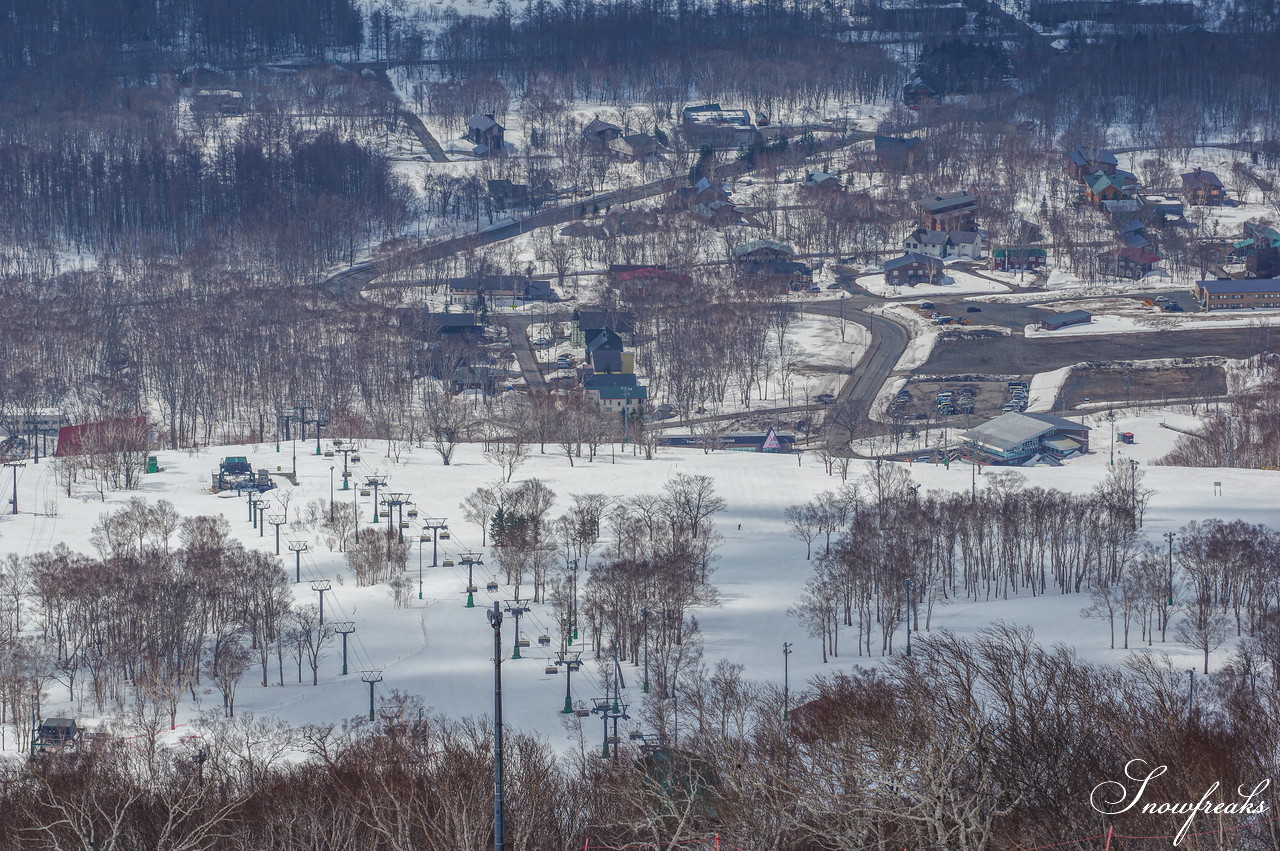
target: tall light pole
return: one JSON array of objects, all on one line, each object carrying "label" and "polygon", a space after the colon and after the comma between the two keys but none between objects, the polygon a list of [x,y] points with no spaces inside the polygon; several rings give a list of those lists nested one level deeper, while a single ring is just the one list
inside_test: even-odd
[{"label": "tall light pole", "polygon": [[355,631],[355,623],[348,621],[346,622],[338,622],[334,624],[334,631],[342,637],[342,676],[348,675],[348,636]]},{"label": "tall light pole", "polygon": [[906,647],[906,655],[911,657],[911,633],[912,629],[911,616],[912,592],[914,583],[911,578],[905,579],[906,597],[904,601],[906,622],[907,629],[906,636],[907,640]]},{"label": "tall light pole", "polygon": [[512,659],[518,659],[522,658],[520,652],[520,620],[521,616],[529,612],[530,608],[526,605],[528,601],[517,598],[506,602],[505,611],[513,616],[515,624],[514,633],[514,641]]},{"label": "tall light pole", "polygon": [[571,638],[570,643],[576,642],[579,637],[577,618],[577,583],[578,563],[578,559],[573,559],[568,562],[571,567],[571,576],[572,580],[571,585],[570,612]]},{"label": "tall light pole", "polygon": [[18,469],[26,466],[24,462],[11,461],[4,463],[4,467],[12,469],[13,483],[13,489],[10,502],[12,507],[11,514],[16,515],[19,513],[18,504]]},{"label": "tall light pole", "polygon": [[[333,523],[334,517],[334,479],[335,465],[330,465],[330,490],[329,513],[329,519],[330,523]],[[346,484],[346,480],[344,478],[344,485]]]},{"label": "tall light pole", "polygon": [[559,658],[554,662],[558,666],[565,666],[566,676],[566,687],[564,707],[561,714],[570,714],[574,712],[571,696],[571,679],[572,673],[577,672],[581,666],[580,657],[581,651],[560,650],[557,654]]},{"label": "tall light pole", "polygon": [[644,649],[644,668],[643,693],[647,694],[650,692],[649,675],[649,655],[648,634],[649,610],[645,606],[641,611],[643,628],[642,630]]},{"label": "tall light pole", "polygon": [[503,851],[504,845],[503,755],[503,733],[501,679],[502,649],[501,644],[501,626],[503,617],[499,602],[494,601],[492,609],[487,614],[494,636],[494,772],[493,776],[494,784],[494,851]]},{"label": "tall light pole", "polygon": [[295,583],[300,583],[300,564],[301,554],[309,549],[309,542],[301,540],[289,540],[288,547],[295,555]]},{"label": "tall light pole", "polygon": [[1168,590],[1167,606],[1173,606],[1173,542],[1177,535],[1176,532],[1171,531],[1162,534],[1168,544]]},{"label": "tall light pole", "polygon": [[1130,481],[1131,495],[1132,527],[1135,532],[1139,528],[1137,509],[1136,476],[1139,462],[1135,459],[1130,459],[1131,483]]},{"label": "tall light pole", "polygon": [[311,582],[310,587],[319,594],[319,625],[323,627],[324,621],[324,596],[325,592],[331,590],[331,582],[326,579],[321,580],[315,580]]},{"label": "tall light pole", "polygon": [[792,652],[792,644],[788,642],[783,642],[784,668],[784,709],[783,716],[784,720],[789,720],[789,657]]},{"label": "tall light pole", "polygon": [[280,556],[280,527],[287,522],[287,516],[283,514],[274,514],[267,517],[267,521],[274,527],[275,533],[275,554]]},{"label": "tall light pole", "polygon": [[382,672],[378,670],[361,671],[361,680],[369,685],[369,722],[375,721],[375,687],[377,683],[382,682]]}]

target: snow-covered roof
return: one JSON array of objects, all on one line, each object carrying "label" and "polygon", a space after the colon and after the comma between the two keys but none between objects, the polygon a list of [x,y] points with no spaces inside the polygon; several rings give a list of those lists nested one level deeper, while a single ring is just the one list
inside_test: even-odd
[{"label": "snow-covered roof", "polygon": [[1009,450],[1054,431],[1065,430],[1075,432],[1087,432],[1090,427],[1063,418],[1047,414],[1008,412],[997,418],[967,431],[961,435],[962,439],[1000,450]]}]

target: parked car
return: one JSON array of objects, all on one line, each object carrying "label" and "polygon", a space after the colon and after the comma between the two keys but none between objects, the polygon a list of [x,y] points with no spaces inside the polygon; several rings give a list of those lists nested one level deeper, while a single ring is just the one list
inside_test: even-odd
[{"label": "parked car", "polygon": [[1162,295],[1158,295],[1153,300],[1158,303],[1164,302],[1168,302],[1169,300],[1168,298]]},{"label": "parked car", "polygon": [[933,310],[936,306],[931,302],[926,302],[928,301],[920,303],[920,310]]},{"label": "parked car", "polygon": [[544,337],[540,337],[532,341],[532,345],[541,347],[550,346],[553,342],[548,338]]},{"label": "parked car", "polygon": [[815,397],[815,401],[819,404],[833,404],[836,398],[835,395],[828,393],[823,393]]},{"label": "parked car", "polygon": [[932,457],[927,455],[922,455],[924,456],[919,456],[914,459],[915,462],[930,462],[934,459]]},{"label": "parked car", "polygon": [[1163,306],[1163,310],[1166,312],[1184,312],[1184,308],[1179,304],[1175,302],[1176,303],[1169,303]]},{"label": "parked car", "polygon": [[971,313],[977,313],[982,312],[981,308],[976,306],[966,306],[966,312]]}]

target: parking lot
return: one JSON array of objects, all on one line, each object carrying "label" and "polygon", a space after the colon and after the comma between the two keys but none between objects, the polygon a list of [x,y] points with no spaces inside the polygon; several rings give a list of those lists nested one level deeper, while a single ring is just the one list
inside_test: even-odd
[{"label": "parking lot", "polygon": [[1026,382],[1026,377],[1013,377],[996,381],[989,376],[957,376],[946,380],[929,380],[909,381],[897,398],[890,403],[890,416],[896,415],[909,422],[937,421],[945,418],[966,427],[972,422],[976,423],[1001,414],[1014,397],[1009,394],[1008,381]]}]

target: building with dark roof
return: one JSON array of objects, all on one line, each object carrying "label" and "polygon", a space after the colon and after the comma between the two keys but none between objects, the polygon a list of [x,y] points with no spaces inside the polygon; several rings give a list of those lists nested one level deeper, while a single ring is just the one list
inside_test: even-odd
[{"label": "building with dark roof", "polygon": [[1115,155],[1109,150],[1100,148],[1095,149],[1082,146],[1074,149],[1067,154],[1068,160],[1068,169],[1072,176],[1078,179],[1083,179],[1086,175],[1101,172],[1109,174],[1115,174],[1118,166],[1118,161]]},{"label": "building with dark roof", "polygon": [[937,195],[919,201],[922,224],[929,230],[974,230],[977,201],[969,193],[961,191],[947,194]]},{"label": "building with dark roof", "polygon": [[1040,326],[1042,330],[1050,331],[1081,324],[1090,324],[1093,315],[1083,310],[1073,310],[1066,312],[1052,315],[1041,319]]},{"label": "building with dark roof", "polygon": [[911,172],[914,168],[916,163],[917,150],[921,140],[915,137],[898,137],[875,135],[873,142],[875,155],[881,169],[887,171]]},{"label": "building with dark roof", "polygon": [[1153,271],[1162,257],[1147,247],[1121,247],[1102,252],[1098,258],[1099,272],[1104,275],[1134,279],[1139,279]]},{"label": "building with dark roof", "polygon": [[1064,458],[1088,452],[1090,426],[1048,414],[1009,412],[960,435],[962,456],[981,464],[1006,465],[1023,465],[1040,461],[1058,464]]},{"label": "building with dark roof", "polygon": [[1200,281],[1196,283],[1193,293],[1203,311],[1228,309],[1262,309],[1280,308],[1280,279],[1255,279]]},{"label": "building with dark roof", "polygon": [[1192,171],[1181,175],[1183,187],[1183,193],[1189,203],[1195,206],[1220,206],[1226,198],[1224,186],[1216,174],[1197,167]]},{"label": "building with dark roof", "polygon": [[944,265],[940,259],[917,253],[907,253],[900,257],[889,260],[883,266],[886,283],[895,286],[912,286],[923,283],[928,284],[940,284],[944,277]]}]

